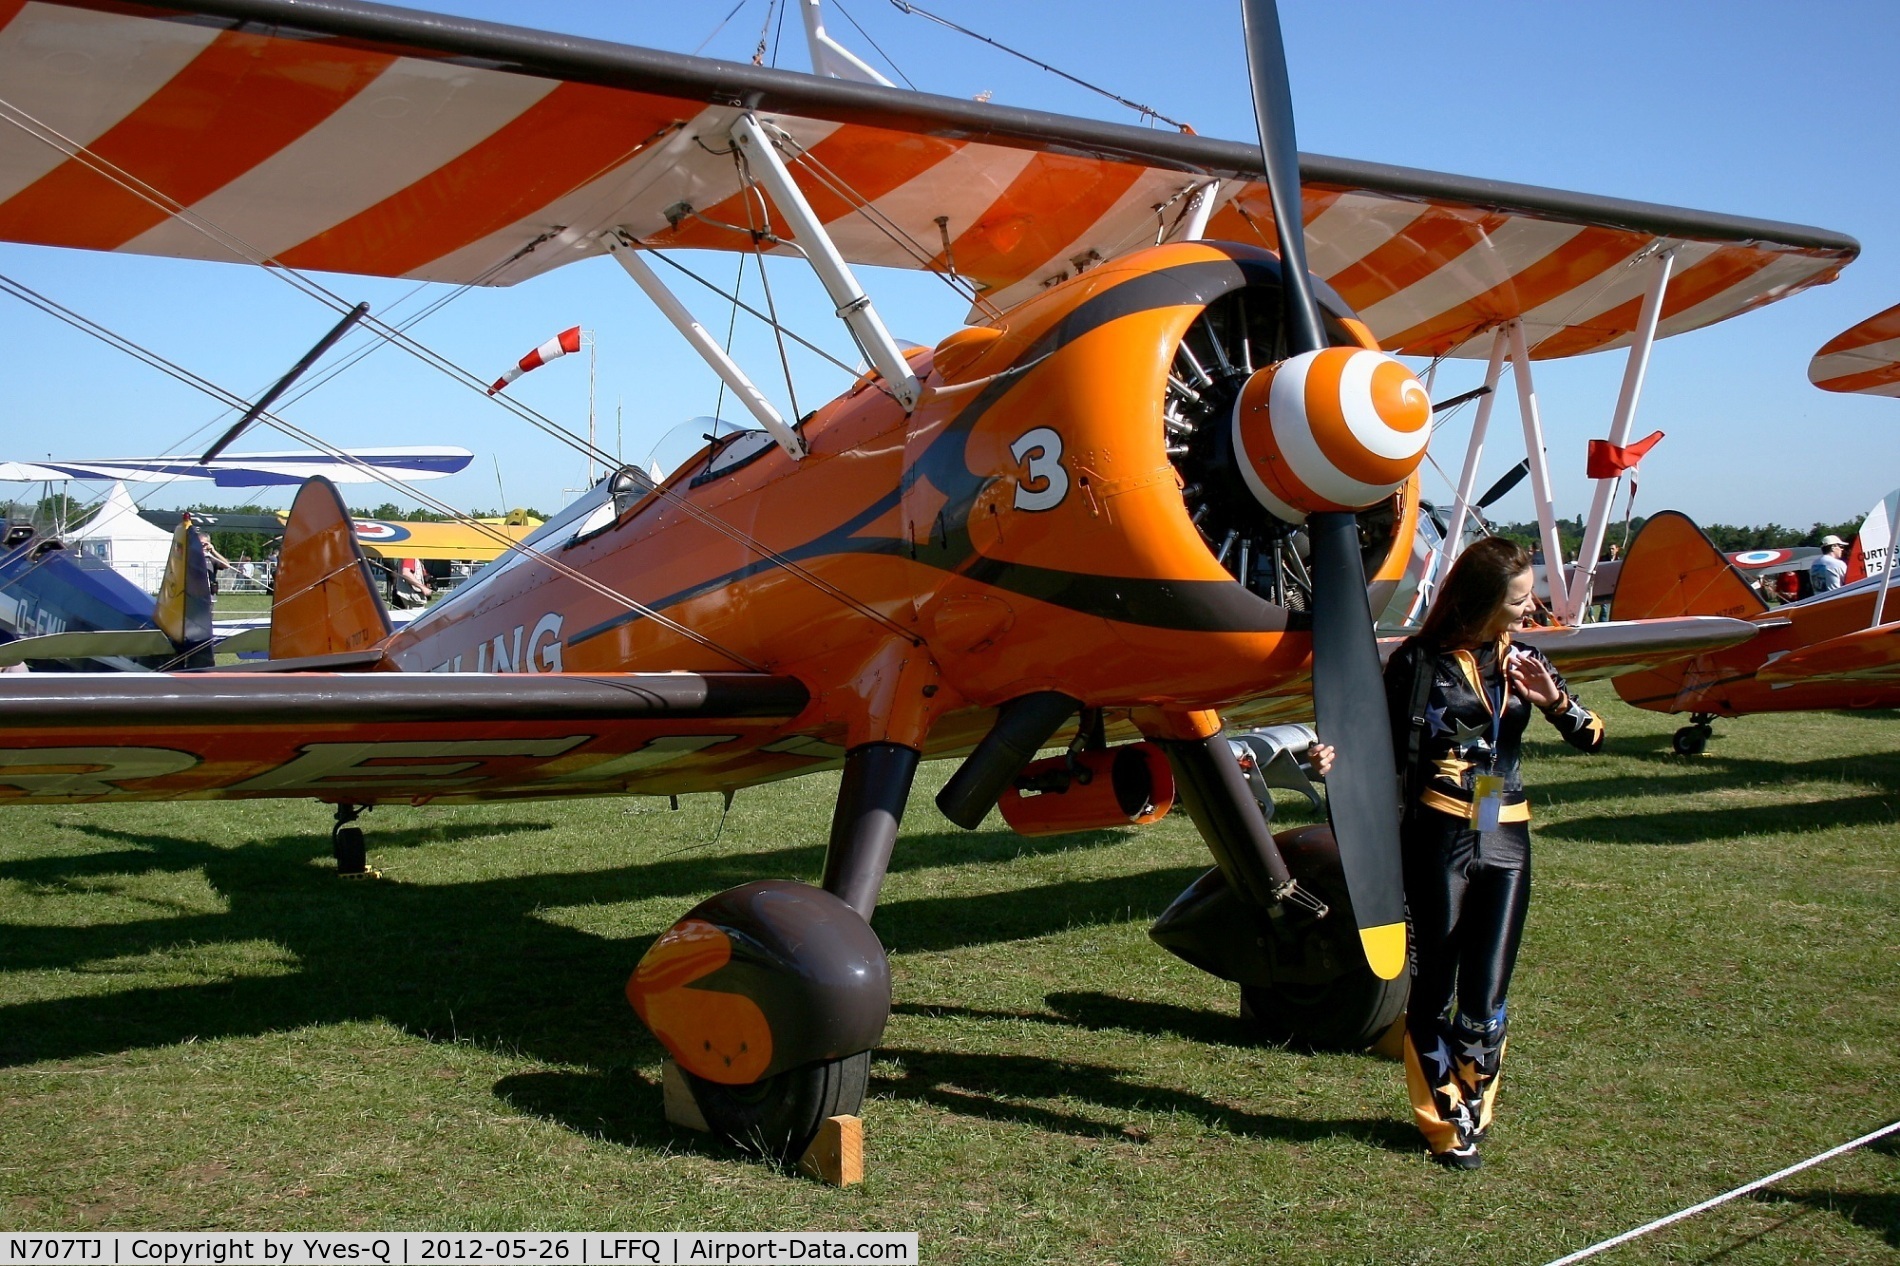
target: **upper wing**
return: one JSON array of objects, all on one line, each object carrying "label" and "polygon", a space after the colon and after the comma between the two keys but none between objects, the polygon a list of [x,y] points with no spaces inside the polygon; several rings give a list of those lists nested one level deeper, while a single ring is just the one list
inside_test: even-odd
[{"label": "upper wing", "polygon": [[1900,396],[1900,305],[1896,305],[1846,330],[1819,349],[1809,365],[1809,380],[1820,388],[1834,392]]},{"label": "upper wing", "polygon": [[656,793],[719,789],[804,772],[842,755],[807,739],[775,742],[809,699],[794,679],[757,674],[455,674],[353,673],[80,674],[0,675],[0,804],[107,800],[299,797],[359,803],[476,799],[631,791]]},{"label": "upper wing", "polygon": [[[807,196],[850,261],[957,272],[999,308],[1092,264],[1181,232],[1191,190],[1219,181],[1209,237],[1274,243],[1258,146],[900,91],[342,0],[210,0],[133,9],[91,0],[16,0],[0,35],[0,75],[13,128],[0,138],[0,240],[212,259],[275,258],[290,267],[505,285],[604,249],[602,235],[620,230],[651,246],[752,249],[727,131],[744,108],[762,112],[779,130]],[[1822,230],[1307,154],[1300,159],[1310,261],[1392,351],[1485,355],[1481,333],[1521,317],[1535,357],[1556,357],[1621,345],[1632,335],[1648,270],[1632,266],[1663,248],[1678,252],[1658,334],[1695,329],[1830,279],[1859,252],[1853,238]]]}]

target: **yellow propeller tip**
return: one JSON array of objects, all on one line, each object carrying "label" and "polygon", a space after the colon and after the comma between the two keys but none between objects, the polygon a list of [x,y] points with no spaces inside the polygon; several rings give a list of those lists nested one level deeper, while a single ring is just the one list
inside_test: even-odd
[{"label": "yellow propeller tip", "polygon": [[1405,970],[1407,945],[1406,926],[1404,921],[1380,926],[1360,929],[1362,944],[1369,966],[1379,978],[1387,980],[1395,979]]}]

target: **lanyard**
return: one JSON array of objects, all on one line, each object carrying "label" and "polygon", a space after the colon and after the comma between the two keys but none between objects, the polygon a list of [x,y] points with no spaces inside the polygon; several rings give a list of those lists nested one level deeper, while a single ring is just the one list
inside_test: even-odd
[{"label": "lanyard", "polygon": [[1499,688],[1495,701],[1481,679],[1483,674],[1479,673],[1480,694],[1492,712],[1490,737],[1491,757],[1491,769],[1495,771],[1499,757],[1499,744],[1502,716],[1509,699],[1509,680],[1505,668],[1504,654],[1494,650],[1499,679]]}]

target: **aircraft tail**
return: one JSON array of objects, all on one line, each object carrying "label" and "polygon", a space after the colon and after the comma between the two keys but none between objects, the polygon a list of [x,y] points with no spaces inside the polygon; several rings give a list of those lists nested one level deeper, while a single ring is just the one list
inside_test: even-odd
[{"label": "aircraft tail", "polygon": [[187,513],[174,532],[167,561],[155,599],[154,622],[172,643],[182,668],[212,667],[215,661],[210,647],[213,636],[212,575],[206,556],[204,538]]},{"label": "aircraft tail", "polygon": [[[1686,516],[1670,510],[1651,516],[1637,535],[1623,561],[1609,613],[1613,621],[1668,618],[1690,615],[1715,615],[1748,619],[1768,609],[1768,604],[1728,561],[1720,549]],[[1617,692],[1625,701],[1656,710],[1674,710],[1658,704],[1679,697],[1691,658],[1614,678]]]},{"label": "aircraft tail", "polygon": [[1880,574],[1889,564],[1894,527],[1900,520],[1900,490],[1895,490],[1877,502],[1863,521],[1853,540],[1846,559],[1847,569],[1842,583],[1851,583],[1867,576]]},{"label": "aircraft tail", "polygon": [[322,476],[307,479],[293,503],[284,532],[276,574],[270,638],[270,659],[287,659],[367,649],[391,635],[392,626],[371,569],[358,544],[350,516],[335,485]]}]

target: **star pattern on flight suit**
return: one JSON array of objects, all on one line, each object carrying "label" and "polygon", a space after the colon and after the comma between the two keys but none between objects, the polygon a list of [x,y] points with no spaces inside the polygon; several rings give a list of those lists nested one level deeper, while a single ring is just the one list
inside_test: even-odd
[{"label": "star pattern on flight suit", "polygon": [[1456,785],[1462,786],[1462,775],[1474,767],[1472,762],[1464,760],[1453,754],[1433,762],[1436,776],[1446,779]]},{"label": "star pattern on flight suit", "polygon": [[1491,755],[1492,747],[1488,737],[1489,725],[1470,725],[1461,721],[1457,723],[1453,741],[1460,753],[1469,757],[1485,758]]}]

